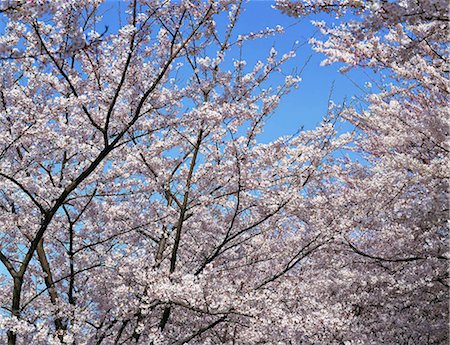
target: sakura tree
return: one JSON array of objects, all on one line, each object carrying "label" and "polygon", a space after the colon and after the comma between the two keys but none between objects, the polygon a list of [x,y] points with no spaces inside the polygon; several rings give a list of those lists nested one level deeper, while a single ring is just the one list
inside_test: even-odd
[{"label": "sakura tree", "polygon": [[324,40],[316,39],[310,40],[316,50],[326,55],[325,64],[344,62],[344,72],[357,67],[370,69],[380,75],[368,91],[363,110],[346,109],[346,117],[357,129],[354,148],[363,156],[363,163],[348,160],[343,162],[336,177],[343,188],[335,192],[333,201],[337,210],[336,225],[341,231],[342,248],[336,243],[334,262],[329,267],[334,272],[337,292],[329,298],[329,289],[322,292],[332,305],[339,302],[354,308],[350,327],[336,327],[329,332],[341,342],[372,344],[444,344],[448,342],[448,229],[446,223],[448,216],[448,145],[449,113],[448,52],[447,47],[449,27],[448,3],[443,1],[310,1],[294,2],[279,0],[278,8],[291,15],[300,16],[315,13],[330,13],[342,21],[332,27],[324,22],[314,22],[324,36]]},{"label": "sakura tree", "polygon": [[[334,28],[318,23],[329,41],[313,43],[334,62],[375,68],[393,82],[368,98],[370,104],[362,111],[334,108],[317,129],[278,139],[263,145],[256,138],[282,99],[301,79],[285,69],[285,63],[294,57],[295,51],[279,53],[274,49],[263,53],[254,65],[242,57],[247,41],[284,33],[280,26],[253,33],[237,32],[236,24],[246,4],[241,1],[128,1],[118,31],[105,28],[101,18],[109,4],[91,0],[45,1],[1,1],[0,14],[7,23],[0,39],[1,88],[0,133],[0,259],[7,273],[0,276],[0,340],[6,344],[296,344],[445,343],[447,337],[446,204],[445,166],[447,119],[447,94],[445,36],[447,17],[444,4],[432,3],[419,12],[415,3],[377,2],[279,2],[278,7],[289,14],[307,15],[315,11],[354,11],[355,20]],[[357,133],[338,135],[335,126],[341,115],[357,127]],[[337,159],[343,147],[364,153],[365,162]]]},{"label": "sakura tree", "polygon": [[286,343],[308,338],[302,328],[337,322],[332,313],[321,309],[314,317],[307,311],[321,301],[307,296],[310,284],[300,276],[300,264],[333,240],[333,230],[321,196],[316,193],[330,173],[331,153],[347,143],[350,136],[337,137],[331,121],[325,121],[318,129],[259,145],[255,138],[282,97],[298,84],[300,77],[283,73],[282,65],[296,54],[290,51],[280,56],[274,48],[252,67],[239,54],[246,41],[283,32],[281,27],[248,34],[235,32],[235,25],[244,6],[241,1],[133,1],[127,4],[127,21],[114,33],[99,25],[106,6],[99,1],[67,1],[2,1],[1,15],[8,22],[0,39],[1,83],[0,189],[1,230],[0,259],[9,274],[1,277],[0,337],[9,344],[83,344]]}]

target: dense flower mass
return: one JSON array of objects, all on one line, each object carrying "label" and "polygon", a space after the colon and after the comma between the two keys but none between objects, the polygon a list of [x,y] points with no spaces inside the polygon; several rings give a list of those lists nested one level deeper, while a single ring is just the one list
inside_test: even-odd
[{"label": "dense flower mass", "polygon": [[449,20],[446,1],[318,1],[292,2],[280,0],[277,5],[284,12],[294,15],[325,11],[340,16],[352,13],[353,19],[332,27],[323,22],[315,23],[325,36],[325,40],[312,39],[315,49],[328,57],[323,63],[343,62],[346,69],[357,67],[368,67],[382,74],[387,80],[380,90],[367,96],[368,105],[362,112],[347,108],[346,117],[359,129],[355,141],[357,150],[364,155],[365,164],[348,161],[341,168],[338,180],[344,185],[338,196],[337,208],[342,210],[338,221],[341,225],[344,246],[340,265],[352,274],[350,279],[338,281],[342,294],[353,307],[356,318],[351,328],[338,330],[343,340],[349,342],[407,344],[443,344],[448,342],[448,251],[447,247],[448,231],[446,224],[448,216],[448,149],[449,109],[448,56],[447,43]]},{"label": "dense flower mass", "polygon": [[[111,31],[101,23],[106,4],[95,0],[33,1],[0,1],[0,17],[5,23],[0,36],[0,258],[5,270],[0,271],[0,342],[10,344],[77,344],[446,344],[448,340],[448,226],[448,97],[447,4],[443,1],[295,1],[279,0],[274,8],[294,17],[326,13],[335,15],[340,21],[332,27],[325,21],[315,21],[323,37],[310,40],[315,49],[326,56],[325,64],[344,63],[343,71],[366,67],[382,75],[360,107],[332,108],[318,128],[262,144],[256,138],[285,95],[302,82],[299,75],[286,75],[284,65],[296,56],[294,51],[279,53],[273,48],[252,65],[237,53],[248,41],[284,34],[281,26],[248,33],[238,32],[235,25],[246,4],[239,0],[189,1],[136,0],[125,3],[118,31]],[[339,120],[354,126],[353,132],[342,133],[334,127]],[[356,151],[343,158],[342,152]]]}]

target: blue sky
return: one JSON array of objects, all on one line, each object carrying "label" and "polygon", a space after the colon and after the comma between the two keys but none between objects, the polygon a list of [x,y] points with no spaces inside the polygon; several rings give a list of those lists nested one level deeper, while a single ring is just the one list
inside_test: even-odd
[{"label": "blue sky", "polygon": [[[283,99],[278,109],[268,120],[264,131],[257,139],[262,142],[269,142],[280,136],[294,134],[299,128],[312,129],[319,123],[326,112],[331,89],[333,89],[331,99],[337,104],[342,103],[344,99],[350,100],[353,96],[362,94],[362,92],[355,84],[363,87],[368,78],[362,71],[352,71],[345,75],[337,71],[342,65],[320,66],[324,56],[313,51],[307,41],[314,35],[320,37],[315,27],[311,24],[311,20],[324,20],[331,23],[334,19],[332,17],[323,15],[299,19],[286,16],[272,7],[276,1],[258,1],[252,0],[245,4],[245,9],[236,26],[236,34],[242,34],[259,31],[268,27],[272,28],[278,25],[285,27],[285,33],[264,39],[255,40],[244,45],[243,58],[248,61],[249,66],[258,60],[264,61],[269,51],[273,45],[282,54],[290,50],[297,40],[301,46],[295,58],[286,65],[286,71],[296,68],[300,69],[308,62],[301,75],[302,81],[299,87]],[[115,31],[118,25],[117,14],[125,10],[127,5],[126,1],[107,0],[106,5],[110,10],[104,15],[104,24],[109,26],[110,31]],[[122,18],[122,24],[126,21]]]},{"label": "blue sky", "polygon": [[313,51],[311,47],[307,42],[313,35],[318,34],[316,29],[311,23],[312,19],[323,19],[329,21],[329,17],[319,17],[298,19],[289,17],[272,8],[274,1],[250,1],[246,6],[247,11],[243,14],[237,30],[252,31],[278,25],[285,27],[285,33],[270,38],[263,41],[255,42],[256,49],[250,49],[245,53],[249,59],[254,55],[264,55],[272,45],[281,52],[289,50],[293,43],[298,40],[301,45],[295,58],[290,62],[290,66],[300,69],[309,60],[301,75],[302,81],[298,89],[293,91],[283,99],[278,109],[268,121],[264,134],[259,138],[263,141],[270,141],[281,135],[291,134],[302,126],[306,129],[314,128],[326,113],[331,89],[333,89],[331,98],[336,103],[340,103],[345,99],[361,92],[348,78],[363,86],[365,79],[361,73],[352,73],[346,76],[338,72],[340,66],[336,65],[328,66],[320,66],[320,62],[324,59],[324,56]]}]

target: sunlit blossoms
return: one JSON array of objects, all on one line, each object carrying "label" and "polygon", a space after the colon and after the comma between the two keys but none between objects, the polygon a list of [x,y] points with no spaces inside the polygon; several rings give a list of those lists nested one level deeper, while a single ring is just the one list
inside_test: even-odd
[{"label": "sunlit blossoms", "polygon": [[335,257],[338,272],[349,272],[348,278],[336,279],[339,293],[330,303],[342,302],[352,309],[355,319],[348,328],[333,329],[342,341],[384,344],[445,344],[448,340],[448,229],[446,223],[448,216],[448,162],[449,96],[447,38],[449,21],[446,2],[440,1],[330,1],[298,2],[278,1],[279,8],[292,16],[324,11],[340,16],[351,13],[355,18],[330,27],[324,22],[315,23],[325,36],[324,40],[316,39],[311,40],[316,50],[328,55],[324,63],[343,62],[346,70],[355,67],[366,67],[380,73],[384,79],[371,89],[366,99],[368,103],[364,110],[346,109],[344,116],[358,129],[354,147],[364,158],[362,163],[346,160],[336,178],[343,187],[335,194],[336,222],[341,230],[342,249],[335,248],[340,255]]},{"label": "sunlit blossoms", "polygon": [[[448,340],[447,206],[448,96],[446,37],[448,18],[444,2],[323,1],[277,2],[277,9],[299,17],[321,12],[336,14],[341,24],[329,27],[327,22],[316,22],[324,37],[310,40],[317,51],[328,56],[324,63],[344,62],[344,69],[358,67],[371,68],[384,76],[379,90],[372,89],[363,107],[331,109],[317,128],[262,144],[256,139],[285,96],[300,84],[301,77],[284,68],[295,56],[295,51],[261,50],[258,62],[249,62],[237,52],[249,41],[284,35],[282,26],[240,33],[235,26],[246,4],[240,1],[124,1],[118,30],[109,30],[102,20],[107,3],[89,0],[58,1],[0,1],[1,30],[0,43],[0,260],[3,266],[0,276],[0,343],[10,344],[389,344],[445,344]],[[340,120],[357,128],[347,134],[335,127]],[[349,11],[355,19],[344,21]]]}]

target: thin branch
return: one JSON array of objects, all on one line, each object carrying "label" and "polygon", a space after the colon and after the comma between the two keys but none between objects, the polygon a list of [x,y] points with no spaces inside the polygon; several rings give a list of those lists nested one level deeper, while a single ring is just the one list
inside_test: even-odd
[{"label": "thin branch", "polygon": [[223,316],[210,324],[200,329],[191,335],[189,336],[172,343],[174,345],[181,345],[190,342],[190,341],[216,326],[218,324],[224,321],[227,317],[228,316]]}]

